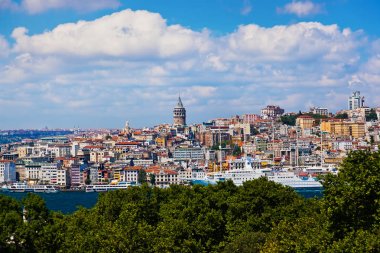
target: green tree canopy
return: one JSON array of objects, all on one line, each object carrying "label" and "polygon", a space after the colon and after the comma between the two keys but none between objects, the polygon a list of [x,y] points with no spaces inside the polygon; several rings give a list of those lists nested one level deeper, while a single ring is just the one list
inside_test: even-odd
[{"label": "green tree canopy", "polygon": [[330,228],[337,236],[342,237],[347,233],[361,229],[367,230],[372,228],[375,224],[379,224],[380,218],[380,152],[372,153],[368,151],[356,151],[349,154],[340,167],[338,175],[327,175],[323,180],[324,192],[325,196],[323,201],[330,223]]},{"label": "green tree canopy", "polygon": [[147,175],[145,169],[140,169],[138,173],[138,179],[137,179],[139,184],[142,184],[147,182]]},{"label": "green tree canopy", "polygon": [[283,115],[285,116],[281,116],[281,118],[280,118],[282,123],[290,126],[295,126],[296,122],[297,115]]},{"label": "green tree canopy", "polygon": [[348,119],[348,114],[347,113],[343,113],[341,114],[337,114],[336,113],[335,118],[340,119]]},{"label": "green tree canopy", "polygon": [[378,120],[377,114],[375,110],[376,109],[371,109],[369,114],[367,115],[366,116],[366,121],[374,121]]}]

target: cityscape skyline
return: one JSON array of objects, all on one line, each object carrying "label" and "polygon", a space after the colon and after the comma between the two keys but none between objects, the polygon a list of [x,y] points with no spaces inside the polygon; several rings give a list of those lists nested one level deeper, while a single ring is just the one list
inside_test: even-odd
[{"label": "cityscape skyline", "polygon": [[[259,112],[239,114],[235,114],[222,117],[216,117],[202,120],[201,122],[192,122],[187,124],[186,108],[183,104],[180,94],[177,99],[177,104],[173,107],[172,122],[160,122],[154,125],[134,126],[131,128],[129,120],[125,121],[124,129],[144,129],[146,130],[165,125],[181,129],[202,124],[213,124],[220,121],[227,121],[232,118],[246,123],[253,122],[260,119],[266,120],[275,118],[279,121],[283,121],[282,116],[287,117],[291,116],[295,118],[305,118],[312,119],[311,115],[319,115],[326,118],[331,118],[333,121],[335,116],[338,118],[345,114],[355,121],[365,121],[369,113],[374,112],[379,118],[380,108],[378,107],[368,107],[365,103],[365,97],[360,95],[360,91],[354,91],[351,96],[348,97],[347,102],[348,108],[342,109],[336,112],[331,112],[328,108],[318,107],[310,107],[309,110],[303,111],[299,110],[298,112],[285,112],[285,110],[277,105],[268,105]],[[108,130],[120,130],[120,126],[116,127],[90,128],[82,127],[73,125],[73,127],[50,127],[46,126],[42,128],[0,129],[0,131],[13,131],[44,130],[48,131],[53,130],[66,130],[70,131],[83,130]]]},{"label": "cityscape skyline", "polygon": [[165,0],[131,2],[112,0],[83,1],[79,3],[67,0],[46,2],[34,0],[0,0],[0,22],[4,24],[0,28],[0,111],[3,117],[0,129],[43,128],[71,128],[76,125],[85,128],[120,128],[126,119],[135,127],[152,126],[164,122],[171,123],[171,111],[175,104],[179,93],[187,110],[188,123],[200,122],[213,118],[249,113],[259,113],[260,109],[271,104],[278,105],[288,112],[306,111],[312,106],[328,108],[331,113],[346,108],[348,95],[359,89],[366,98],[366,106],[377,107],[380,100],[380,33],[376,27],[380,20],[376,13],[380,7],[378,1],[366,1],[365,5],[352,1],[277,1],[273,4],[247,0],[241,1],[200,1],[169,3]]}]

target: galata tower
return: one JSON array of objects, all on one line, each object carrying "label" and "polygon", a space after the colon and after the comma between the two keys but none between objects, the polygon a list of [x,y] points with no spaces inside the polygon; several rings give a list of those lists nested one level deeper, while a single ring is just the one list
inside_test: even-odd
[{"label": "galata tower", "polygon": [[177,104],[174,108],[173,112],[173,116],[174,126],[185,126],[186,124],[186,110],[183,105],[181,99],[179,95]]}]

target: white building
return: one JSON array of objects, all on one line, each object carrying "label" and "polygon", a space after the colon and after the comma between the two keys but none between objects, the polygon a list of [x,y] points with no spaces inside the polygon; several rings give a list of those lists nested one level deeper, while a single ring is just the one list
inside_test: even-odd
[{"label": "white building", "polygon": [[205,158],[205,153],[203,149],[202,148],[194,147],[179,147],[175,148],[173,156],[174,160],[178,161],[185,160],[201,160]]},{"label": "white building", "polygon": [[178,176],[180,180],[189,179],[193,178],[192,177],[192,169],[190,168],[186,168],[188,169],[180,168],[182,169],[178,170]]},{"label": "white building", "polygon": [[[140,166],[147,167],[154,164],[154,163],[153,159],[133,159],[133,162],[134,166]],[[131,159],[129,159],[126,161],[130,164],[131,163]]]},{"label": "white building", "polygon": [[47,149],[46,150],[47,154],[52,158],[59,157],[63,157],[70,156],[71,154],[71,146],[67,144],[58,144],[54,145],[49,145]]},{"label": "white building", "polygon": [[138,177],[139,171],[143,168],[140,166],[132,166],[134,167],[129,167],[124,169],[121,173],[120,175],[121,179],[121,181],[129,182],[133,182],[137,183],[138,181]]},{"label": "white building", "polygon": [[90,153],[90,161],[96,163],[100,163],[105,161],[107,157],[113,155],[108,151],[106,151],[102,149],[98,150],[92,150]]},{"label": "white building", "polygon": [[4,160],[0,160],[0,183],[16,181],[16,170],[15,165],[13,161]]},{"label": "white building", "polygon": [[67,186],[68,183],[67,178],[68,177],[67,172],[65,169],[58,169],[57,172],[57,179],[56,184],[62,186]]},{"label": "white building", "polygon": [[364,96],[362,96],[360,95],[360,91],[355,91],[348,99],[348,110],[353,110],[364,107]]},{"label": "white building", "polygon": [[328,116],[329,112],[327,108],[313,107],[311,109],[310,107],[310,112],[314,114],[320,114],[318,115]]},{"label": "white building", "polygon": [[280,108],[279,106],[273,105],[269,105],[265,108],[261,109],[261,117],[265,119],[277,118],[283,114],[284,114],[284,109]]},{"label": "white building", "polygon": [[353,149],[353,145],[352,141],[335,141],[330,144],[332,145],[331,149],[335,150],[339,150],[348,151]]},{"label": "white building", "polygon": [[[31,163],[26,165],[25,166],[25,179],[32,182],[40,184],[55,184],[66,185],[67,181],[66,180],[66,171],[60,168],[60,166],[56,163]],[[58,175],[63,175],[64,173],[64,180],[62,179],[58,180]],[[62,176],[59,177],[62,178]]]},{"label": "white building", "polygon": [[153,174],[155,175],[155,185],[159,187],[163,188],[167,187],[172,184],[179,184],[180,182],[178,175],[178,172],[173,170],[156,168],[151,168],[153,169],[147,169],[146,172],[150,179]]}]

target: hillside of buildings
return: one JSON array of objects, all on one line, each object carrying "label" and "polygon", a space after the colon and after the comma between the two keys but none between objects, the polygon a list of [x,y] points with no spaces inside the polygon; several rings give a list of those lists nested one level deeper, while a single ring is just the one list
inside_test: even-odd
[{"label": "hillside of buildings", "polygon": [[[250,114],[238,115],[227,118],[218,118],[196,124],[187,124],[186,110],[180,98],[173,110],[173,124],[162,124],[149,128],[133,128],[127,121],[124,128],[117,130],[76,130],[63,136],[53,136],[61,131],[32,131],[3,131],[1,136],[17,136],[17,141],[0,145],[0,183],[4,184],[19,181],[29,184],[47,184],[66,189],[79,189],[88,184],[103,184],[123,182],[137,183],[139,173],[146,173],[146,182],[154,182],[155,186],[163,188],[173,184],[186,184],[189,178],[194,177],[194,170],[200,169],[207,173],[233,170],[244,166],[244,158],[250,157],[260,162],[259,167],[264,168],[285,167],[299,173],[310,167],[338,168],[343,159],[352,151],[359,150],[377,151],[380,143],[380,109],[366,107],[359,91],[348,98],[348,110],[342,110],[333,114],[327,108],[315,107],[306,112],[285,113],[284,109],[274,105],[269,105],[261,110],[261,114]],[[37,138],[28,138],[32,135]]]},{"label": "hillside of buildings", "polygon": [[380,152],[356,151],[349,154],[342,164],[339,175],[325,175],[322,179],[325,190],[324,198],[318,199],[306,199],[301,197],[292,189],[262,178],[246,182],[239,188],[229,181],[212,186],[184,186],[174,185],[166,189],[144,185],[102,194],[95,207],[88,209],[83,208],[70,215],[66,215],[49,211],[42,200],[38,195],[30,194],[20,203],[11,198],[0,195],[0,252],[86,252],[90,249],[94,249],[98,252],[377,252],[380,247],[380,192]]},{"label": "hillside of buildings", "polygon": [[[66,190],[84,190],[87,186],[110,185],[126,183],[143,185],[104,194],[93,208],[80,210],[68,215],[49,211],[41,198],[36,195],[29,195],[21,203],[0,194],[0,252],[83,252],[90,248],[105,252],[302,252],[376,252],[380,247],[379,210],[379,180],[380,109],[365,107],[360,93],[356,92],[348,98],[348,109],[332,114],[327,108],[313,107],[307,112],[286,113],[280,106],[269,105],[261,110],[261,114],[247,114],[215,119],[196,124],[187,124],[186,111],[180,97],[173,111],[173,124],[162,124],[149,128],[133,128],[127,121],[123,129],[116,130],[77,130],[64,136],[51,136],[36,138],[23,138],[15,142],[0,145],[0,183],[8,186],[20,181],[28,185],[47,185]],[[324,189],[324,196],[320,199],[304,199],[291,188],[262,177],[252,181],[246,178],[240,187],[233,181],[220,182],[206,187],[190,184],[197,175],[212,175],[245,169],[246,161],[253,159],[256,168],[276,172],[285,169],[298,178],[305,177],[310,181],[320,180]]]}]

